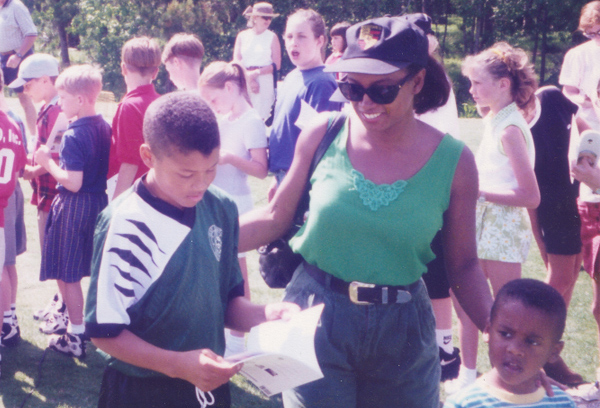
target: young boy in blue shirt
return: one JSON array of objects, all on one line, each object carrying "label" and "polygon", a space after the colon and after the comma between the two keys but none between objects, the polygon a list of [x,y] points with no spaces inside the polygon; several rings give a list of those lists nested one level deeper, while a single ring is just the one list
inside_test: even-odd
[{"label": "young boy in blue shirt", "polygon": [[244,297],[243,281],[237,260],[238,216],[236,204],[219,190],[211,188],[219,158],[219,132],[215,116],[197,92],[178,92],[165,95],[153,102],[146,111],[143,128],[145,142],[140,149],[141,158],[151,170],[114,201],[101,213],[96,227],[91,281],[86,304],[86,331],[96,346],[107,354],[108,366],[104,372],[98,407],[180,407],[199,406],[230,407],[228,380],[239,371],[239,366],[227,362],[221,357],[225,348],[224,327],[247,332],[252,326],[299,310],[295,304],[283,303],[261,306],[253,304]]},{"label": "young boy in blue shirt", "polygon": [[566,305],[560,293],[546,283],[532,279],[516,279],[503,286],[496,296],[491,312],[490,322],[484,332],[484,340],[489,344],[489,355],[492,369],[481,377],[473,384],[453,395],[446,402],[443,408],[524,407],[533,406],[537,407],[576,408],[575,403],[567,394],[556,386],[552,387],[555,396],[548,396],[545,389],[539,385],[540,371],[545,364],[557,361],[564,345],[561,339],[565,327],[566,317]]},{"label": "young boy in blue shirt", "polygon": [[46,225],[46,235],[43,248],[40,280],[56,279],[69,315],[69,322],[66,334],[50,336],[48,347],[68,356],[84,358],[86,338],[83,317],[83,295],[80,280],[90,274],[94,228],[97,216],[107,204],[106,185],[111,133],[109,124],[95,110],[96,100],[102,88],[102,77],[99,70],[88,65],[71,66],[58,76],[56,84],[62,110],[68,119],[75,119],[64,134],[61,141],[58,164],[53,160],[48,146],[41,146],[35,154],[36,161],[48,171],[58,182],[58,196],[54,199]]}]

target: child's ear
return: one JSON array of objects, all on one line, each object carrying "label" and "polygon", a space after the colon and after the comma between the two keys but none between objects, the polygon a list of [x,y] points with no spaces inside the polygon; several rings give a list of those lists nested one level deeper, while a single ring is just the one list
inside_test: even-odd
[{"label": "child's ear", "polygon": [[511,88],[511,82],[509,78],[505,77],[501,78],[500,77],[499,83],[501,88],[510,90]]},{"label": "child's ear", "polygon": [[121,73],[123,76],[127,75],[128,70],[127,72],[126,64],[123,61],[121,64]]},{"label": "child's ear", "polygon": [[143,143],[140,147],[140,155],[145,165],[149,168],[153,168],[156,159],[149,145],[145,143]]},{"label": "child's ear", "polygon": [[564,342],[562,341],[557,341],[553,346],[553,348],[551,354],[548,359],[547,363],[555,363],[559,358],[563,348],[564,348]]}]

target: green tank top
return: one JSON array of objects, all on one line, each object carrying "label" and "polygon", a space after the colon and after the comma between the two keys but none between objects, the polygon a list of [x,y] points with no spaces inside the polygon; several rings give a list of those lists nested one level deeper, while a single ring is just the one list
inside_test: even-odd
[{"label": "green tank top", "polygon": [[446,134],[429,160],[414,176],[407,180],[399,180],[390,185],[376,185],[352,167],[346,149],[348,134],[346,122],[315,170],[310,181],[312,185],[308,217],[306,223],[290,241],[291,248],[302,255],[307,262],[345,281],[355,281],[384,285],[405,285],[416,282],[427,269],[426,264],[435,258],[430,246],[431,241],[442,225],[444,211],[448,208],[452,181],[464,144]]}]

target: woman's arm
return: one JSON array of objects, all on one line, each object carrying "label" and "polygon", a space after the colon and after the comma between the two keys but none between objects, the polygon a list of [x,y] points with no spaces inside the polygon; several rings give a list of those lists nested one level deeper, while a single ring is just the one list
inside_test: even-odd
[{"label": "woman's arm", "polygon": [[329,114],[323,114],[313,122],[314,124],[301,132],[297,142],[291,167],[281,184],[277,189],[273,198],[266,207],[256,209],[243,215],[240,220],[239,252],[245,252],[266,244],[282,236],[291,226],[295,212],[307,182],[311,161],[327,129]]},{"label": "woman's arm", "polygon": [[219,164],[230,164],[247,174],[264,180],[268,173],[268,164],[266,148],[256,148],[254,149],[249,149],[250,155],[251,156],[249,160],[224,150],[221,150]]},{"label": "woman's arm", "polygon": [[532,164],[529,161],[524,135],[516,126],[509,126],[502,133],[501,140],[504,151],[508,158],[515,175],[518,185],[516,189],[500,193],[483,191],[481,192],[485,197],[486,201],[508,206],[522,207],[534,209],[538,207],[540,200],[540,194]]},{"label": "woman's arm", "polygon": [[451,288],[463,309],[479,329],[483,330],[489,318],[492,302],[492,297],[486,280],[479,264],[477,253],[475,233],[475,208],[478,190],[478,174],[473,156],[470,150],[465,147],[457,166],[452,184],[450,203],[444,217],[444,225],[442,230],[448,280]]}]

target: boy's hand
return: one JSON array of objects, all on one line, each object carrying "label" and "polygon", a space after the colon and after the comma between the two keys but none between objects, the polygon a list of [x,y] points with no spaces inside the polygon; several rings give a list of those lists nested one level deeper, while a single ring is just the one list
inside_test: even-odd
[{"label": "boy's hand", "polygon": [[47,168],[48,164],[48,162],[52,159],[50,150],[48,146],[43,145],[39,147],[39,148],[35,153],[35,160],[37,163],[45,168]]},{"label": "boy's hand", "polygon": [[229,363],[209,349],[203,349],[201,350],[194,350],[180,353],[180,364],[176,364],[180,369],[175,373],[176,377],[183,379],[193,384],[202,391],[207,392],[212,390],[228,382],[231,377],[240,371],[242,364],[233,364]]},{"label": "boy's hand", "polygon": [[221,149],[220,151],[219,164],[218,162],[219,165],[230,164],[231,160],[230,160],[233,155],[233,154],[225,150]]},{"label": "boy's hand", "polygon": [[23,170],[23,176],[22,176],[24,180],[31,180],[34,178],[33,173],[33,167],[27,164]]},{"label": "boy's hand", "polygon": [[286,321],[290,319],[292,315],[300,312],[301,310],[297,304],[288,302],[280,302],[276,303],[270,303],[265,306],[265,316],[267,321],[278,320],[280,319]]},{"label": "boy's hand", "polygon": [[571,171],[572,176],[579,181],[589,186],[593,190],[594,190],[600,187],[600,168],[596,167],[597,166],[592,167],[587,160],[583,159],[584,160],[580,160],[572,162]]}]

